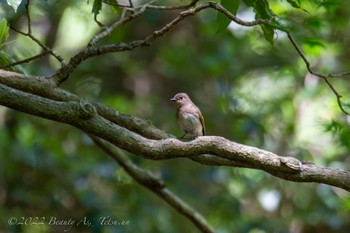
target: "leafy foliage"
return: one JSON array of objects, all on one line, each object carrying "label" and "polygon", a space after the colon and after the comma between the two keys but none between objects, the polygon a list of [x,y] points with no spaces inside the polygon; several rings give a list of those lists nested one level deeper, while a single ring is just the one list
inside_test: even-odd
[{"label": "leafy foliage", "polygon": [[[234,15],[236,15],[239,7],[239,0],[222,0],[221,2],[222,6]],[[220,32],[227,28],[229,25],[231,21],[231,20],[221,13],[219,12],[218,11],[217,16],[218,32]]]},{"label": "leafy foliage", "polygon": [[292,7],[296,8],[300,8],[300,0],[295,1],[293,0],[287,0],[287,1]]},{"label": "leafy foliage", "polygon": [[92,13],[94,13],[95,17],[99,14],[102,8],[102,0],[94,0],[92,9]]},{"label": "leafy foliage", "polygon": [[[274,14],[273,13],[269,7],[269,4],[267,0],[264,0],[262,1],[257,0],[253,2],[253,7],[256,14],[256,19],[270,19],[272,18]],[[274,33],[274,29],[269,25],[261,25],[265,39],[272,44],[273,44]]]},{"label": "leafy foliage", "polygon": [[0,49],[6,41],[9,35],[9,29],[7,20],[4,18],[3,17],[0,21]]}]

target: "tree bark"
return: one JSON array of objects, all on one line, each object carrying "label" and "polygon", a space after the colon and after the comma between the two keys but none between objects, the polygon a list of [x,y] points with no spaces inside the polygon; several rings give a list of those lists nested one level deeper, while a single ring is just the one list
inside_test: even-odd
[{"label": "tree bark", "polygon": [[295,158],[277,155],[268,151],[234,142],[219,136],[203,136],[187,142],[181,141],[155,128],[145,120],[122,114],[105,106],[90,102],[61,89],[54,87],[50,81],[42,78],[28,77],[12,72],[0,71],[0,104],[16,110],[44,118],[72,125],[87,133],[105,140],[120,148],[148,159],[157,160],[163,160],[181,157],[188,158],[200,163],[208,165],[252,168],[261,170],[283,179],[298,182],[313,182],[331,185],[350,191],[350,173],[339,169],[321,167],[309,162],[304,164]]}]

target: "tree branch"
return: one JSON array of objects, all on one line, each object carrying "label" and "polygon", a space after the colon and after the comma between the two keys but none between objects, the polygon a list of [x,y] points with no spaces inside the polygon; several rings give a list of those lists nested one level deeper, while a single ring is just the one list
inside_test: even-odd
[{"label": "tree branch", "polygon": [[56,52],[42,43],[41,44],[40,40],[33,36],[33,35],[29,33],[25,33],[14,28],[15,27],[10,26],[11,29],[18,33],[28,37],[38,44],[43,50],[48,52],[49,53],[54,57],[64,66],[65,64],[65,62],[63,58]]},{"label": "tree branch", "polygon": [[[68,64],[55,72],[50,78],[54,79],[57,86],[58,86],[68,78],[68,77],[80,63],[91,57],[97,56],[108,53],[119,52],[125,51],[132,50],[138,47],[146,46],[150,46],[153,41],[163,36],[170,31],[175,28],[175,26],[186,18],[194,15],[206,8],[212,8],[223,13],[233,21],[240,25],[249,27],[254,26],[261,24],[269,24],[269,20],[264,20],[264,19],[252,21],[245,21],[241,20],[220,5],[214,2],[207,2],[196,6],[188,10],[183,11],[173,20],[158,30],[154,31],[154,32],[147,36],[142,40],[137,40],[127,43],[120,43],[95,47],[92,46],[88,47],[72,57]],[[134,16],[130,16],[115,23],[115,26],[125,23],[133,17],[137,17],[139,13],[143,13],[143,9],[141,11],[134,14]],[[101,33],[94,37],[90,43],[92,45],[100,38],[98,37],[103,37],[109,33],[108,28],[107,31]]]},{"label": "tree branch", "polygon": [[39,54],[23,60],[11,63],[0,67],[0,69],[4,69],[7,68],[21,64],[30,62],[31,61],[42,57],[47,55],[49,52],[50,51],[45,51]]},{"label": "tree branch", "polygon": [[[94,105],[83,99],[77,98],[73,101],[69,101],[67,96],[67,102],[58,101],[31,94],[0,84],[0,104],[17,110],[41,117],[69,124],[81,129],[90,134],[106,140],[118,147],[148,159],[157,160],[169,159],[179,157],[185,157],[204,164],[211,165],[220,165],[252,168],[262,170],[280,178],[297,182],[314,182],[332,185],[350,191],[350,173],[339,169],[321,167],[316,165],[303,164],[295,158],[279,156],[271,152],[233,142],[221,137],[213,136],[198,137],[197,139],[187,142],[183,142],[173,138],[169,138],[161,140],[155,140],[146,138],[119,125],[114,123],[100,115]],[[53,87],[50,91],[55,90]]]},{"label": "tree branch", "polygon": [[124,9],[120,19],[120,20],[107,27],[105,27],[103,31],[97,34],[92,38],[88,44],[88,47],[95,46],[96,42],[101,39],[109,35],[110,35],[110,33],[118,27],[127,23],[134,19],[143,14],[146,8],[144,7],[145,8],[141,8],[139,11],[135,12],[129,16],[127,17],[125,17],[125,11]]},{"label": "tree branch", "polygon": [[[188,4],[177,6],[155,6],[148,4],[141,6],[140,10],[125,18],[123,13],[121,19],[94,36],[89,43],[86,49],[75,55],[66,66],[64,59],[51,49],[44,45],[36,38],[32,35],[30,14],[29,9],[30,0],[28,0],[26,4],[26,10],[28,25],[28,33],[21,32],[12,27],[10,28],[21,34],[29,37],[44,49],[44,53],[47,52],[54,56],[62,65],[61,69],[57,70],[51,77],[57,86],[64,82],[79,64],[88,58],[108,53],[132,50],[138,47],[151,45],[154,40],[164,35],[171,30],[180,22],[189,16],[195,15],[202,10],[208,8],[212,8],[223,14],[236,23],[240,25],[249,27],[264,24],[269,25],[274,28],[277,28],[271,22],[272,18],[267,20],[263,19],[252,21],[243,21],[219,4],[214,2],[206,2],[196,6],[198,0],[193,0]],[[144,13],[145,9],[167,10],[186,9],[193,6],[193,8],[183,11],[172,21],[160,29],[155,31],[151,34],[142,40],[138,40],[127,43],[123,43],[94,47],[97,41],[109,35],[116,28],[134,19]],[[342,96],[338,92],[333,85],[329,82],[328,78],[333,77],[340,77],[349,76],[350,72],[346,72],[335,74],[328,74],[326,75],[315,72],[311,67],[310,63],[301,49],[292,36],[290,32],[282,28],[278,28],[286,33],[293,46],[304,62],[307,68],[310,73],[323,79],[335,95],[336,96],[338,105],[342,112],[348,115],[350,114],[344,107],[341,101]],[[4,66],[8,67],[33,60],[42,56],[38,55],[19,62],[14,63]]]},{"label": "tree branch", "polygon": [[146,4],[146,5],[142,5],[139,7],[135,7],[132,5],[132,1],[129,0],[130,4],[128,5],[119,5],[118,2],[114,1],[101,0],[106,4],[116,6],[124,9],[131,10],[138,9],[143,7],[146,6],[147,9],[162,10],[173,10],[186,9],[195,5],[199,0],[192,0],[189,4],[170,6],[152,5],[153,3],[151,2]]},{"label": "tree branch", "polygon": [[196,5],[199,0],[193,0],[189,3],[184,5],[174,6],[168,6],[152,5],[147,5],[148,10],[149,9],[160,10],[173,10],[186,9]]},{"label": "tree branch", "polygon": [[291,33],[286,31],[287,35],[293,46],[304,62],[309,73],[310,73],[323,79],[334,94],[336,96],[338,105],[341,110],[344,114],[349,115],[349,112],[345,110],[341,101],[342,95],[338,93],[338,92],[333,85],[329,82],[328,77],[341,77],[350,75],[350,72],[347,73],[333,74],[324,75],[316,72],[312,70],[310,63],[306,57],[302,50],[295,40],[291,34]]},{"label": "tree branch", "polygon": [[[194,15],[206,8],[212,8],[220,12],[239,25],[250,27],[263,24],[276,28],[271,22],[272,19],[261,19],[253,21],[243,21],[219,4],[214,2],[206,2],[196,6],[197,1],[193,0],[187,5],[176,7],[169,7],[145,5],[138,11],[128,17],[124,18],[123,17],[118,21],[110,26],[105,28],[105,30],[93,37],[86,48],[71,59],[67,66],[64,66],[51,76],[54,80],[57,86],[67,79],[68,77],[79,64],[88,58],[107,53],[118,52],[132,50],[138,47],[147,46],[151,45],[152,42],[158,38],[163,36],[170,31],[180,22],[186,18]],[[155,31],[151,34],[142,40],[138,40],[127,43],[114,44],[90,48],[99,40],[104,37],[109,35],[115,28],[128,22],[144,13],[145,9],[158,9],[160,10],[181,9],[185,8],[193,6],[193,8],[183,11],[173,20],[160,29]],[[287,33],[289,39],[296,50],[303,60],[309,72],[323,79],[335,95],[336,96],[338,105],[342,112],[348,115],[350,114],[345,110],[341,101],[341,96],[327,78],[330,77],[342,77],[350,75],[350,72],[346,72],[337,74],[331,74],[323,75],[312,70],[309,62],[299,46],[291,35],[289,31],[279,28],[281,30]]]},{"label": "tree branch", "polygon": [[[4,84],[15,89],[41,96],[49,99],[58,101],[62,102],[77,101],[83,101],[83,99],[78,96],[59,88],[55,88],[55,84],[52,79],[45,78],[41,77],[29,77],[18,73],[7,71],[0,70],[0,83]],[[115,110],[98,103],[92,103],[97,110],[99,115],[114,123],[122,126],[132,131],[151,139],[162,139],[172,137],[171,135],[163,131],[153,127],[152,126],[151,122],[142,119],[134,116],[130,116],[119,112]]]},{"label": "tree branch", "polygon": [[148,171],[141,168],[137,166],[129,159],[124,156],[122,151],[94,136],[91,137],[97,146],[98,146],[106,153],[116,161],[119,165],[123,167],[126,172],[136,181],[141,185],[145,187],[157,195],[171,206],[181,214],[188,218],[192,223],[196,225],[198,229],[202,232],[209,233],[213,233],[214,231],[212,228],[203,217],[203,216],[191,207],[168,189],[166,187],[163,181]]},{"label": "tree branch", "polygon": [[[11,26],[10,27],[12,30],[18,33],[28,37],[38,44],[44,51],[49,53],[54,57],[64,66],[65,64],[65,62],[63,58],[56,52],[42,43],[41,43],[39,39],[38,39],[32,34],[31,21],[30,13],[29,8],[30,4],[30,0],[27,0],[27,3],[25,4],[27,20],[27,28],[28,32],[26,33],[18,30]],[[35,58],[39,58],[41,56],[34,56]]]}]

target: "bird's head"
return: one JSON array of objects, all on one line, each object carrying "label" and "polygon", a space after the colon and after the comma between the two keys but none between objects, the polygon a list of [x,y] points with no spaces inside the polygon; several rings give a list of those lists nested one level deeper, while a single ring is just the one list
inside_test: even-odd
[{"label": "bird's head", "polygon": [[180,107],[188,103],[191,103],[191,101],[189,97],[186,93],[179,93],[177,94],[172,98],[170,100],[175,102],[178,108],[179,107]]}]

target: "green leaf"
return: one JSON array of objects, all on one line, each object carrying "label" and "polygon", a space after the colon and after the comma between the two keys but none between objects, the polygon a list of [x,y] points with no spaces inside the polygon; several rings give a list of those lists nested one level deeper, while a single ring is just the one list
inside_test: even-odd
[{"label": "green leaf", "polygon": [[[0,66],[4,66],[11,63],[15,62],[15,61],[10,55],[3,51],[0,51]],[[16,72],[25,74],[26,72],[22,66],[20,65],[15,65],[17,66],[8,67],[10,68],[5,68],[5,70],[8,70]]]},{"label": "green leaf", "polygon": [[7,39],[9,35],[9,28],[7,20],[4,18],[0,20],[0,49],[4,43]]},{"label": "green leaf", "polygon": [[221,2],[222,6],[232,13],[234,15],[236,15],[239,7],[239,0],[222,0]]},{"label": "green leaf", "polygon": [[300,8],[300,1],[299,0],[297,1],[291,0],[287,0],[287,1],[292,7],[296,8]]},{"label": "green leaf", "polygon": [[253,7],[256,1],[257,0],[243,0],[245,4],[249,7]]},{"label": "green leaf", "polygon": [[13,8],[16,13],[18,8],[18,7],[22,1],[23,0],[7,0],[7,4]]},{"label": "green leaf", "polygon": [[323,124],[324,128],[325,131],[327,132],[331,132],[333,135],[334,136],[340,132],[344,127],[343,125],[336,121],[332,120],[331,122],[327,122]]},{"label": "green leaf", "polygon": [[256,1],[253,7],[256,14],[256,19],[267,19],[271,18],[274,14],[273,13],[269,7],[269,5],[267,1],[265,0],[259,0],[257,1]]},{"label": "green leaf", "polygon": [[[256,14],[255,17],[257,19],[271,19],[274,15],[272,11],[269,6],[269,3],[265,0],[257,0],[256,2],[255,0],[253,7]],[[262,28],[265,39],[270,43],[273,44],[274,40],[274,29],[272,26],[263,24],[261,27]]]},{"label": "green leaf", "polygon": [[320,47],[325,48],[325,46],[322,42],[324,41],[318,39],[310,38],[305,38],[304,40],[303,38],[303,43],[306,44],[311,47]]},{"label": "green leaf", "polygon": [[92,11],[92,14],[93,12],[95,16],[99,14],[99,13],[102,8],[102,0],[94,0]]},{"label": "green leaf", "polygon": [[263,31],[264,36],[267,41],[273,45],[274,39],[274,30],[271,26],[267,25],[261,25],[261,27]]},{"label": "green leaf", "polygon": [[305,12],[311,15],[310,12],[309,12],[306,10],[302,8],[301,9],[301,5],[300,0],[294,1],[296,0],[287,0],[287,1],[292,7],[303,10]]},{"label": "green leaf", "polygon": [[277,17],[274,17],[271,21],[271,26],[275,29],[277,29],[283,31],[290,31],[291,29],[291,28],[287,23],[283,21],[284,20]]},{"label": "green leaf", "polygon": [[[217,13],[217,18],[218,28],[217,33],[218,33],[226,29],[232,20],[227,17],[227,16],[220,12]],[[236,15],[238,10],[239,4],[239,0],[222,0],[221,2],[222,6],[234,15]]]},{"label": "green leaf", "polygon": [[12,61],[11,57],[6,53],[4,51],[0,51],[0,66],[4,66],[11,63]]}]

